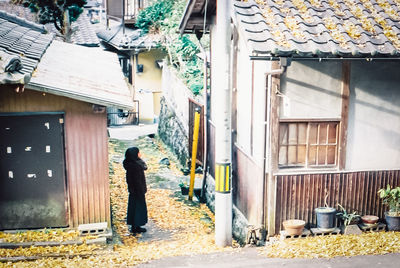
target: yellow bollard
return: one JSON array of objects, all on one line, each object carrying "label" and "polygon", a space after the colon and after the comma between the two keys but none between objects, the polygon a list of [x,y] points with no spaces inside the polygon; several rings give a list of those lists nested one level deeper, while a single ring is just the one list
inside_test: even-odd
[{"label": "yellow bollard", "polygon": [[195,115],[194,126],[193,138],[192,149],[191,168],[190,176],[189,195],[188,194],[189,200],[193,200],[193,196],[195,177],[195,172],[196,160],[197,152],[198,140],[199,132],[200,118],[200,114],[199,109],[196,109]]}]

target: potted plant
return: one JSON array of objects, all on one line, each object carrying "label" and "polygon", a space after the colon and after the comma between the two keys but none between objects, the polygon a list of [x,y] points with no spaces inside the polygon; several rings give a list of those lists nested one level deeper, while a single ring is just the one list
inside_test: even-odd
[{"label": "potted plant", "polygon": [[393,188],[389,185],[386,186],[388,187],[384,188],[383,188],[378,191],[379,196],[382,200],[384,204],[389,206],[389,211],[385,212],[385,218],[387,225],[389,231],[400,231],[400,187]]},{"label": "potted plant", "polygon": [[374,215],[365,215],[361,217],[362,223],[365,225],[377,225],[377,223],[379,219],[380,218]]},{"label": "potted plant", "polygon": [[287,220],[282,223],[284,227],[284,228],[288,235],[300,235],[304,232],[303,231],[305,225],[305,221],[301,220],[294,219],[292,220]]},{"label": "potted plant", "polygon": [[340,220],[341,224],[342,233],[347,234],[360,234],[361,232],[357,225],[356,225],[360,219],[360,215],[358,215],[356,211],[351,212],[353,213],[348,213],[347,211],[342,205],[338,204],[338,206],[340,210],[336,215]]},{"label": "potted plant", "polygon": [[335,227],[336,209],[332,207],[329,207],[327,203],[327,199],[328,195],[327,190],[325,190],[326,195],[325,196],[325,201],[324,199],[325,206],[316,208],[315,210],[317,221],[317,228],[318,228],[325,231],[329,231],[334,229]]},{"label": "potted plant", "polygon": [[188,195],[189,191],[189,187],[187,186],[185,182],[181,181],[179,184],[179,186],[181,189],[181,194],[184,195]]}]

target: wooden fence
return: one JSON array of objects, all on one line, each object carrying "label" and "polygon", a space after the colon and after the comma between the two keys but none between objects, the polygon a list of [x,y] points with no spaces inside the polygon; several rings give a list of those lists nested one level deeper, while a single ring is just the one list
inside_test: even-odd
[{"label": "wooden fence", "polygon": [[357,211],[360,215],[376,215],[383,219],[384,213],[387,209],[383,205],[377,193],[379,189],[386,187],[389,184],[393,186],[400,186],[400,170],[392,171],[370,171],[318,174],[288,175],[276,175],[277,189],[276,212],[275,229],[278,233],[282,228],[282,221],[289,219],[302,219],[312,226],[316,224],[316,217],[314,211],[316,207],[324,206],[325,190],[329,193],[327,200],[328,205],[337,208],[337,204],[340,204],[349,212]]}]

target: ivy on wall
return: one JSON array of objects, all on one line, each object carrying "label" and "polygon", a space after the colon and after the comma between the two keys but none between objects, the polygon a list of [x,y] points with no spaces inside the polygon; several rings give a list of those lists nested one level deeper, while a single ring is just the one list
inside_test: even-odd
[{"label": "ivy on wall", "polygon": [[[143,33],[149,34],[160,35],[161,46],[167,51],[169,64],[177,70],[179,76],[195,95],[201,94],[203,86],[203,61],[196,56],[200,51],[200,43],[194,35],[179,35],[179,26],[186,4],[187,0],[157,0],[150,6],[142,10],[138,15],[136,23],[136,27],[142,29]],[[201,40],[204,47],[208,47],[209,41],[205,35]]]}]

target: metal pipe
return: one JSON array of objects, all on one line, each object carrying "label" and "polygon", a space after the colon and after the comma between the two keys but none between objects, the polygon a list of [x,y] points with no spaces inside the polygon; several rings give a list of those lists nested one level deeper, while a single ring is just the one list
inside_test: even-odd
[{"label": "metal pipe", "polygon": [[[268,155],[268,167],[267,164],[267,138],[268,128],[270,120],[271,114],[271,110],[267,108],[271,106],[271,94],[275,93],[271,90],[272,84],[272,80],[271,82],[272,75],[280,75],[284,73],[286,69],[287,62],[281,62],[281,68],[269,71],[265,73],[266,83],[266,89],[267,95],[265,101],[265,107],[264,114],[265,118],[264,123],[264,130],[263,137],[264,135],[263,144],[263,166],[262,170],[263,178],[263,192],[266,188],[266,184],[265,175],[268,168],[268,181],[267,186],[268,184],[267,193],[267,200],[263,199],[263,208],[265,208],[265,203],[269,204],[268,200],[270,197],[272,189],[272,185],[271,176],[272,172],[271,155]],[[265,209],[263,209],[262,224],[265,228],[269,230],[270,226],[265,221]],[[270,152],[271,144],[271,139],[269,138],[268,149]],[[268,205],[268,209],[267,213],[269,219],[270,217],[270,210]],[[269,131],[269,137],[271,137],[271,131]],[[270,94],[267,93],[270,92]]]},{"label": "metal pipe", "polygon": [[291,61],[302,60],[315,60],[319,61],[330,60],[354,60],[363,61],[361,60],[368,61],[372,61],[379,60],[377,61],[394,60],[400,60],[400,56],[399,58],[391,57],[381,57],[377,58],[371,57],[370,58],[366,57],[365,58],[347,57],[336,58],[330,57],[322,57],[318,58],[314,57],[288,57],[268,56],[250,56],[250,60],[272,61],[276,61],[281,59],[282,58],[287,58],[293,60]]},{"label": "metal pipe", "polygon": [[200,117],[200,113],[199,108],[196,108],[195,114],[194,127],[193,136],[192,149],[191,168],[190,177],[189,194],[188,199],[191,200],[193,199],[193,194],[195,178],[195,173],[197,154],[198,139],[199,133]]},{"label": "metal pipe", "polygon": [[207,126],[208,122],[208,81],[207,83],[208,75],[208,70],[207,66],[208,62],[207,53],[202,45],[200,41],[200,38],[198,38],[199,43],[201,52],[204,54],[203,75],[203,129],[204,133],[203,138],[203,177],[201,193],[201,199],[205,199],[205,189],[207,173],[207,159],[208,159],[207,155],[208,151],[207,149],[208,145],[207,146],[208,128]]}]

